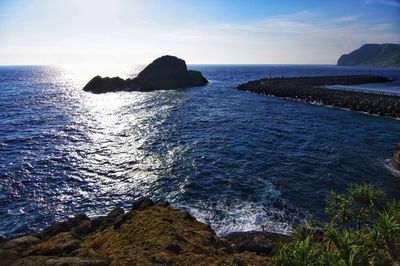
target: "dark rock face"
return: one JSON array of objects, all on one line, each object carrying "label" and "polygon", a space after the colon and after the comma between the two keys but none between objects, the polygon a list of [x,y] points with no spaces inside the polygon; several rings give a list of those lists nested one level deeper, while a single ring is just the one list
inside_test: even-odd
[{"label": "dark rock face", "polygon": [[366,66],[389,67],[400,67],[400,44],[365,44],[360,48],[348,54],[342,55],[339,59],[337,63],[338,66]]},{"label": "dark rock face", "polygon": [[126,81],[118,77],[115,77],[111,78],[107,77],[103,78],[99,76],[95,76],[94,78],[87,83],[83,89],[85,91],[96,93],[115,92],[115,91],[124,90],[127,86]]},{"label": "dark rock face", "polygon": [[124,214],[124,210],[122,208],[118,207],[114,209],[107,215],[107,218],[111,219],[115,219],[119,216]]},{"label": "dark rock face", "polygon": [[268,232],[258,231],[251,231],[249,232],[234,232],[229,234],[223,237],[230,243],[233,244],[234,249],[235,249],[239,252],[244,252],[246,251],[251,252],[255,252],[261,254],[274,255],[276,251],[276,247],[278,242],[288,242],[290,238],[289,236]]},{"label": "dark rock face", "polygon": [[143,197],[133,202],[131,210],[134,211],[134,210],[139,211],[143,210],[147,208],[155,205],[155,203],[150,199],[146,197]]},{"label": "dark rock face", "polygon": [[156,204],[161,207],[167,207],[171,206],[170,203],[165,201],[166,202],[157,202]]},{"label": "dark rock face", "polygon": [[370,76],[334,76],[332,77],[310,77],[288,78],[270,78],[252,81],[239,85],[238,89],[255,92],[260,94],[269,95],[285,98],[289,98],[302,101],[309,103],[317,103],[328,106],[343,108],[366,113],[382,116],[400,118],[400,96],[367,93],[324,88],[325,85],[351,85],[369,83],[389,82],[390,80],[384,77]]},{"label": "dark rock face", "polygon": [[28,235],[19,238],[13,239],[7,242],[3,245],[2,246],[3,249],[15,249],[19,250],[26,249],[33,245],[37,244],[41,242],[37,237]]},{"label": "dark rock face", "polygon": [[43,239],[48,239],[60,233],[64,232],[68,232],[72,229],[82,224],[86,221],[90,221],[90,220],[86,215],[82,214],[79,214],[74,217],[66,221],[57,223],[43,230],[39,236]]},{"label": "dark rock face", "polygon": [[142,71],[138,74],[137,78],[124,80],[118,77],[110,78],[102,78],[99,76],[94,77],[84,88],[85,91],[96,93],[100,93],[120,91],[136,91],[164,89],[174,89],[199,86],[203,86],[208,83],[207,79],[198,71],[188,70],[185,61],[176,57],[166,55],[168,56],[163,56],[155,60]]},{"label": "dark rock face", "polygon": [[185,61],[176,57],[166,55],[168,56],[163,56],[155,60],[142,71],[138,74],[137,78],[129,81],[130,87],[138,86],[142,89],[172,89],[207,85],[208,82],[199,71],[188,70]]},{"label": "dark rock face", "polygon": [[392,161],[392,165],[398,170],[400,170],[400,145],[399,143],[394,153]]},{"label": "dark rock face", "polygon": [[193,86],[203,86],[207,84],[208,82],[208,80],[204,77],[200,71],[190,70],[188,70],[189,78],[192,87]]}]

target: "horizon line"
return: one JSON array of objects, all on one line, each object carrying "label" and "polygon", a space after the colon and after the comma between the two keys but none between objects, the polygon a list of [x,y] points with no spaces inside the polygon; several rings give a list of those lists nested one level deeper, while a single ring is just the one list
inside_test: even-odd
[{"label": "horizon line", "polygon": [[[333,66],[337,66],[337,64],[323,63],[185,63],[188,65],[216,65],[214,66],[223,65],[247,65],[251,66],[260,65],[318,65]],[[124,63],[106,63],[102,64],[95,63],[83,64],[75,63],[73,64],[0,64],[0,67],[11,66],[65,66],[81,66],[88,65],[86,66],[95,65],[99,65],[103,66],[110,65],[110,66],[117,65],[147,65],[151,63],[138,63],[134,64]]]}]

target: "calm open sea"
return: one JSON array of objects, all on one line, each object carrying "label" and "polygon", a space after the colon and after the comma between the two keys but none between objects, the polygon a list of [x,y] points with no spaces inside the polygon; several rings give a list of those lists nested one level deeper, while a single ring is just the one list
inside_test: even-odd
[{"label": "calm open sea", "polygon": [[[244,92],[234,89],[239,83],[268,76],[303,76],[357,74],[379,74],[400,80],[400,70],[327,66],[278,66],[264,65],[254,66],[227,65],[190,67],[201,71],[211,81],[206,87],[167,91],[139,92],[124,92],[96,95],[81,91],[84,84],[96,74],[132,77],[140,70],[139,66],[109,66],[105,68],[24,66],[0,66],[0,235],[19,234],[38,229],[77,213],[85,213],[91,216],[106,214],[115,206],[129,207],[132,201],[141,196],[149,196],[157,200],[168,200],[175,206],[188,209],[199,220],[209,223],[220,235],[232,231],[258,229],[264,224],[268,230],[287,232],[306,215],[311,214],[321,218],[323,214],[325,196],[331,190],[343,191],[350,184],[370,182],[384,188],[391,196],[400,198],[400,175],[390,168],[389,161],[396,146],[400,141],[400,121]],[[390,90],[400,90],[400,85],[390,84]]]}]

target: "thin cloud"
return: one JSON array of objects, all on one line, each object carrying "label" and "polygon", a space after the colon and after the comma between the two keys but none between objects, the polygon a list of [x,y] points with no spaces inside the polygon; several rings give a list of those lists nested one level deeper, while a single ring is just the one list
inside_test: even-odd
[{"label": "thin cloud", "polygon": [[353,16],[345,16],[339,17],[333,20],[336,22],[341,23],[345,23],[358,21],[361,16],[362,15],[357,15]]},{"label": "thin cloud", "polygon": [[394,0],[366,0],[365,3],[368,4],[381,4],[390,6],[400,8],[400,1]]}]

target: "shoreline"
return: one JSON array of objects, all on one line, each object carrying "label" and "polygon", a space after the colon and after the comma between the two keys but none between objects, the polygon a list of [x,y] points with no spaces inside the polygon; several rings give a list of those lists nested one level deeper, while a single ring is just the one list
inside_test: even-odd
[{"label": "shoreline", "polygon": [[290,99],[307,103],[307,104],[320,105],[354,111],[367,114],[400,119],[400,96],[382,95],[363,92],[324,88],[323,86],[330,85],[352,85],[372,83],[384,83],[392,81],[386,78],[377,76],[321,76],[319,77],[276,78],[269,78],[251,81],[241,84],[237,88],[238,90],[249,91],[259,94],[278,97],[285,99]]},{"label": "shoreline", "polygon": [[246,265],[273,265],[273,257],[279,242],[286,242],[290,240],[290,236],[264,231],[233,232],[223,236],[218,236],[209,225],[197,221],[189,212],[172,207],[168,202],[160,202],[156,203],[146,197],[133,202],[131,211],[126,212],[121,208],[116,208],[106,215],[91,219],[82,213],[65,221],[56,223],[38,232],[7,238],[0,238],[0,260],[8,265],[105,265],[146,264],[157,265],[174,264],[215,265],[238,263]]}]

